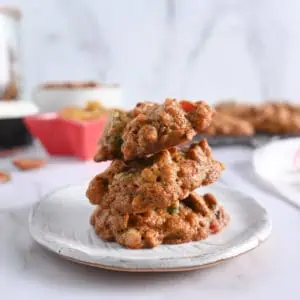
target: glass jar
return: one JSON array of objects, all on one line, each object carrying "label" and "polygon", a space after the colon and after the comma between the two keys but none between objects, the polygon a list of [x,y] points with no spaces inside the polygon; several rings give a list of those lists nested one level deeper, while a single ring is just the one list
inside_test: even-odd
[{"label": "glass jar", "polygon": [[19,29],[21,14],[19,10],[15,8],[7,7],[0,7],[0,101],[12,101],[20,99],[20,42]]}]

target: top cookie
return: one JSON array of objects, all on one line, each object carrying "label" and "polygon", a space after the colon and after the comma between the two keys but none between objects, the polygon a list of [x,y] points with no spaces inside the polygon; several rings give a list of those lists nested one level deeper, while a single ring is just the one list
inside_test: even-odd
[{"label": "top cookie", "polygon": [[189,141],[198,133],[203,132],[209,126],[214,114],[214,109],[202,101],[196,102],[182,101],[178,101],[174,99],[166,99],[163,104],[154,103],[150,102],[138,103],[132,111],[127,112],[119,110],[115,110],[106,126],[104,133],[99,143],[99,149],[94,159],[98,162],[108,160],[117,159],[132,160],[136,158],[140,158]]}]

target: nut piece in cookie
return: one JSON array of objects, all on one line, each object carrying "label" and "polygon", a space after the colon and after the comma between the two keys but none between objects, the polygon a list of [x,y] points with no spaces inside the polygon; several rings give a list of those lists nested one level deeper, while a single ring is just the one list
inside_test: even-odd
[{"label": "nut piece in cookie", "polygon": [[138,103],[132,112],[115,111],[112,116],[99,143],[99,148],[95,158],[96,161],[115,159],[131,160],[149,155],[189,141],[198,133],[206,129],[211,121],[215,111],[203,101],[193,103],[186,101],[180,102],[174,99],[166,99],[163,104],[154,103],[150,102]]},{"label": "nut piece in cookie", "polygon": [[17,158],[12,161],[13,163],[18,169],[23,170],[29,170],[43,167],[47,162],[46,160],[42,159],[38,159],[30,158],[32,159],[26,158]]},{"label": "nut piece in cookie", "polygon": [[151,208],[164,208],[172,205],[178,201],[183,199],[193,190],[203,185],[207,185],[216,181],[224,168],[223,164],[215,160],[212,155],[211,150],[205,139],[198,143],[192,144],[189,148],[181,149],[174,147],[160,152],[150,157],[133,161],[125,162],[121,160],[114,160],[108,169],[104,172],[96,176],[90,183],[86,194],[92,204],[96,204],[104,208],[110,207],[122,213],[143,212]]},{"label": "nut piece in cookie", "polygon": [[162,244],[177,244],[200,240],[206,238],[211,234],[215,234],[219,232],[228,224],[229,216],[213,195],[209,194],[201,196],[193,192],[182,201],[177,203],[177,211],[172,211],[168,208],[159,208],[151,209],[143,213],[130,214],[126,213],[121,213],[111,208],[102,209],[99,205],[95,210],[91,218],[91,223],[97,233],[102,239],[110,241],[115,241],[124,246],[131,249],[146,248],[152,248]]}]

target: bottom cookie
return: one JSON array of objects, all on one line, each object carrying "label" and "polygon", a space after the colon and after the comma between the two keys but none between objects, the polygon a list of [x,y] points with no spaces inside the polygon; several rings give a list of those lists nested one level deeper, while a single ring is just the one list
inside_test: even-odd
[{"label": "bottom cookie", "polygon": [[151,209],[144,213],[130,214],[122,214],[110,208],[102,209],[98,206],[93,213],[91,217],[91,224],[94,228],[97,235],[101,238],[108,241],[115,241],[128,248],[136,249],[141,248],[152,248],[162,244],[180,244],[207,238],[211,234],[219,233],[227,224],[230,217],[212,194],[206,194],[202,197],[194,192],[182,201],[178,201],[177,205],[163,209]]}]

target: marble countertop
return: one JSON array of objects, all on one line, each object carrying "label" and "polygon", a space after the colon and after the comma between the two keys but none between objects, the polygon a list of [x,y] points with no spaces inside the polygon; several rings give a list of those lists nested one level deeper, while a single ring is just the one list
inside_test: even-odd
[{"label": "marble countertop", "polygon": [[21,35],[21,76],[25,99],[32,99],[32,89],[38,84],[45,81],[68,80],[98,80],[102,82],[119,82],[124,89],[124,105],[131,106],[139,100],[163,100],[166,96],[190,99],[204,99],[212,103],[224,98],[233,97],[243,100],[259,101],[263,99],[275,97],[293,99],[299,102],[300,90],[298,81],[300,70],[299,52],[300,48],[300,31],[299,16],[300,2],[296,0],[279,0],[248,1],[234,0],[188,0],[184,1],[168,0],[157,1],[141,0],[122,1],[118,0],[66,0],[62,1],[46,0],[0,0],[0,4],[17,6],[22,10]]},{"label": "marble countertop", "polygon": [[[222,264],[206,269],[190,272],[147,274],[121,273],[91,268],[68,262],[44,249],[33,241],[28,233],[27,216],[29,208],[52,188],[70,183],[78,183],[91,177],[105,166],[91,162],[82,163],[72,158],[53,158],[45,168],[28,172],[19,172],[12,167],[8,158],[0,159],[1,168],[12,172],[13,181],[0,186],[0,295],[1,299],[112,299],[181,299],[185,297],[217,299],[281,299],[285,297],[295,299],[298,291],[298,278],[300,266],[300,235],[295,232],[300,228],[300,218],[299,211],[263,184],[254,174],[251,165],[251,150],[247,148],[224,148],[215,150],[215,156],[226,163],[227,169],[221,179],[226,184],[250,194],[267,208],[273,220],[273,231],[268,241],[253,251]],[[36,147],[15,155],[41,155],[40,150]]]}]

